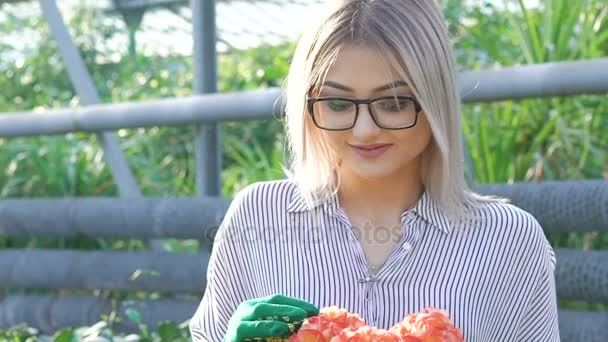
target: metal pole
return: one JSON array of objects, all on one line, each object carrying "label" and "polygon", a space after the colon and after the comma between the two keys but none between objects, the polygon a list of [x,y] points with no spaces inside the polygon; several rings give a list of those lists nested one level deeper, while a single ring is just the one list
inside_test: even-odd
[{"label": "metal pole", "polygon": [[[217,91],[217,67],[216,44],[215,0],[191,0],[193,24],[193,52],[194,94],[213,93]],[[195,141],[196,188],[198,196],[207,195],[221,195],[221,147],[219,138],[220,132],[219,122],[202,125],[195,125],[195,130],[197,134]]]},{"label": "metal pole", "polygon": [[[97,104],[101,102],[95,85],[78,50],[73,41],[66,27],[60,12],[54,0],[40,0],[39,2],[43,13],[49,25],[51,31],[58,45],[60,53],[72,84],[81,100],[83,104],[88,105]],[[133,197],[139,197],[141,194],[134,177],[130,169],[118,142],[114,134],[109,132],[100,132],[98,136],[104,151],[104,156],[109,165],[114,179],[118,186],[121,195]]]},{"label": "metal pole", "polygon": [[471,189],[477,187],[476,180],[474,165],[471,155],[469,147],[465,136],[463,134],[462,138],[463,144],[463,151],[465,170],[465,176],[467,183]]}]

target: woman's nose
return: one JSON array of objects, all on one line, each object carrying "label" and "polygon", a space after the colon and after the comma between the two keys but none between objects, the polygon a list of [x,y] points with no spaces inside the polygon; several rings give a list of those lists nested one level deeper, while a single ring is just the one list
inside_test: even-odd
[{"label": "woman's nose", "polygon": [[353,135],[363,140],[375,135],[379,134],[381,132],[381,128],[377,126],[372,117],[368,105],[360,105],[358,117],[352,130]]}]

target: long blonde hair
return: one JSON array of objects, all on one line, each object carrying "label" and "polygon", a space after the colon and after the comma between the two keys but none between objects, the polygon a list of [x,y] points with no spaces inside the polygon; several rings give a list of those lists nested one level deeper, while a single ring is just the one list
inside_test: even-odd
[{"label": "long blonde hair", "polygon": [[424,187],[433,200],[437,202],[448,218],[458,220],[466,216],[464,208],[475,208],[485,202],[506,200],[495,197],[482,196],[470,190],[464,177],[464,156],[462,143],[460,98],[456,73],[456,67],[443,14],[435,2],[430,0],[340,0],[331,2],[327,9],[311,27],[304,32],[296,47],[284,91],[286,140],[290,155],[289,166],[283,170],[289,178],[295,181],[309,206],[313,207],[335,195],[341,182],[335,171],[338,161],[320,135],[307,114],[306,96],[318,92],[330,67],[334,63],[341,48],[350,44],[366,45],[380,51],[408,84],[419,101],[432,129],[433,139],[423,154],[421,162]]}]

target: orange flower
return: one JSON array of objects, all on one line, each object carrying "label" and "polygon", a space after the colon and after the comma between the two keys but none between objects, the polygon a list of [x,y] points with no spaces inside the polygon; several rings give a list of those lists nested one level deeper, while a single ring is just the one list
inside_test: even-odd
[{"label": "orange flower", "polygon": [[290,342],[329,342],[331,338],[338,335],[343,330],[350,327],[357,328],[365,325],[365,323],[358,314],[354,314],[336,306],[326,307],[321,309],[319,315],[310,317],[304,321],[298,332],[291,337]]},{"label": "orange flower", "polygon": [[423,340],[421,338],[417,337],[408,334],[406,335],[401,336],[401,341],[404,342],[423,342]]},{"label": "orange flower", "polygon": [[320,330],[312,329],[306,329],[304,330],[300,329],[297,334],[295,334],[290,337],[289,342],[325,342],[326,338],[323,336],[321,331]]},{"label": "orange flower", "polygon": [[345,329],[338,335],[332,338],[329,342],[401,342],[402,340],[400,337],[392,333],[387,330],[374,328],[369,326],[363,326],[358,328],[349,328]]},{"label": "orange flower", "polygon": [[406,316],[405,319],[388,330],[399,336],[410,336],[419,338],[423,342],[463,342],[464,338],[462,334],[454,325],[449,318],[448,311],[430,308],[426,308],[421,312]]},{"label": "orange flower", "polygon": [[388,330],[371,327],[364,322],[359,315],[350,313],[344,309],[334,306],[321,309],[320,314],[306,319],[296,334],[290,337],[289,342],[464,342],[464,337],[451,321],[447,311],[430,308],[425,308],[424,311],[409,315]]},{"label": "orange flower", "polygon": [[357,328],[366,325],[365,321],[357,314],[353,314],[342,308],[334,306],[323,308],[320,312],[319,317],[323,320],[335,326],[341,326],[344,328],[349,327],[353,327]]}]

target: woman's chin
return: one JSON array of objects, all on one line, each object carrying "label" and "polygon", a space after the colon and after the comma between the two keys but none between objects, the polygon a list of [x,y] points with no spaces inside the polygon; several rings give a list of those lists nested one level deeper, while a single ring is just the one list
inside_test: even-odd
[{"label": "woman's chin", "polygon": [[380,180],[387,178],[393,174],[395,170],[385,167],[381,165],[365,165],[359,164],[349,168],[348,173],[349,173],[358,178],[375,181]]}]

